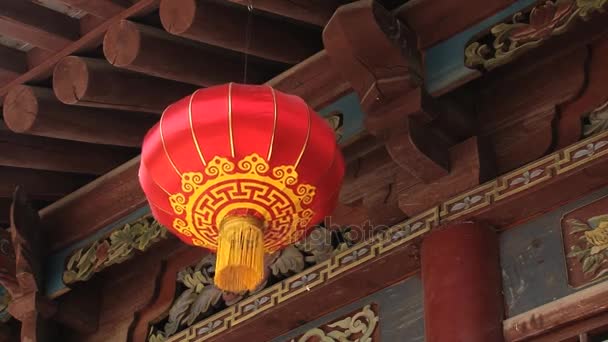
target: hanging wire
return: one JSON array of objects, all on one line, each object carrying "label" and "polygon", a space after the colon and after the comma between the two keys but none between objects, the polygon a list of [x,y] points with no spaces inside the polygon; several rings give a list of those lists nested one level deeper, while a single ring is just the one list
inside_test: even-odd
[{"label": "hanging wire", "polygon": [[254,9],[253,4],[253,0],[248,0],[247,8],[248,10],[248,16],[247,21],[245,43],[244,66],[244,72],[243,76],[244,78],[243,83],[245,84],[247,83],[248,61],[249,50],[252,37],[252,27],[253,11]]}]

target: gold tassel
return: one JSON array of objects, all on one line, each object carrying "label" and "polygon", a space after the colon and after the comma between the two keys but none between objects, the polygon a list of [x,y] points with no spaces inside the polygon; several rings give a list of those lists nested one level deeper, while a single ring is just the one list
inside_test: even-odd
[{"label": "gold tassel", "polygon": [[227,216],[222,222],[220,228],[218,245],[215,277],[214,280],[217,287],[222,290],[233,293],[240,293],[253,290],[262,282],[264,274],[264,241],[263,222],[256,218],[251,216]]}]

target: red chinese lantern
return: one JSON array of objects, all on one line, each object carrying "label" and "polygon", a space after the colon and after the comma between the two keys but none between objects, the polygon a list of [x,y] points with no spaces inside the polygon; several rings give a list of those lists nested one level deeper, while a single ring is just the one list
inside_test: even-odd
[{"label": "red chinese lantern", "polygon": [[322,221],[333,209],[336,203],[344,171],[343,159],[335,141],[334,133],[323,119],[311,110],[301,98],[279,92],[267,86],[238,85],[233,83],[199,90],[190,96],[170,105],[144,139],[139,176],[141,185],[148,199],[152,213],[157,220],[185,242],[217,252],[215,283],[221,289],[235,293],[255,289],[262,280],[264,272],[263,253],[272,253],[303,238],[311,226]]}]

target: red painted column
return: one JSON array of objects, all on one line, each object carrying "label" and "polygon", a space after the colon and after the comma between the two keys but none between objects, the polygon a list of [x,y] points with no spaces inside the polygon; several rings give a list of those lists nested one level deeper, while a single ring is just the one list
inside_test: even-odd
[{"label": "red painted column", "polygon": [[424,290],[424,301],[426,342],[499,342],[504,340],[502,332],[503,306],[501,275],[499,260],[498,235],[493,231],[480,223],[453,223],[444,229],[434,231],[425,237],[421,251],[422,275]]}]

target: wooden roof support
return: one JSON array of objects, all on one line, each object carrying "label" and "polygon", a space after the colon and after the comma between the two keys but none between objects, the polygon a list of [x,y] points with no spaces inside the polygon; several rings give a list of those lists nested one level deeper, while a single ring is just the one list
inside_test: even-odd
[{"label": "wooden roof support", "polygon": [[0,84],[7,82],[16,78],[21,74],[27,71],[28,67],[25,53],[21,51],[0,45]]},{"label": "wooden roof support", "polygon": [[385,139],[388,152],[403,169],[419,180],[428,183],[448,174],[449,167],[449,155],[446,142],[427,125],[437,118],[435,114],[425,108],[429,98],[420,88],[421,81],[420,54],[415,48],[414,35],[406,26],[391,15],[388,11],[372,0],[365,0],[340,7],[325,28],[323,35],[325,46],[333,64],[351,84],[360,97],[362,106],[368,117],[366,123],[369,131]]},{"label": "wooden roof support", "polygon": [[[322,27],[327,23],[337,8],[347,1],[339,0],[257,0],[252,3],[255,9],[264,11]],[[228,1],[245,6],[248,6],[250,2],[247,0],[228,0]]]},{"label": "wooden roof support", "polygon": [[0,34],[12,37],[50,51],[57,51],[74,41],[78,39],[80,30],[78,20],[69,17],[57,12],[35,4],[29,1],[17,0],[2,0],[0,3]]},{"label": "wooden roof support", "polygon": [[142,13],[146,13],[157,7],[157,0],[138,0],[137,2],[117,15],[97,26],[88,30],[77,41],[54,53],[42,54],[33,49],[28,52],[28,57],[30,69],[22,75],[6,84],[0,86],[0,97],[4,97],[11,88],[18,85],[45,79],[52,74],[52,70],[55,64],[64,57],[92,48],[97,47],[102,39],[108,27],[113,23],[128,17],[136,16]]},{"label": "wooden roof support", "polygon": [[101,18],[109,18],[121,12],[126,8],[130,6],[129,0],[58,0],[61,2],[68,5],[73,7],[84,11],[94,16]]},{"label": "wooden roof support", "polygon": [[[114,66],[158,77],[205,87],[232,81],[243,79],[244,70],[242,58],[237,58],[216,52],[186,39],[172,35],[164,31],[125,20],[123,20],[109,27],[104,39],[103,48],[106,59]],[[247,74],[248,82],[255,83],[262,83],[269,78],[270,73],[260,65],[252,62]]]},{"label": "wooden roof support", "polygon": [[0,198],[10,198],[18,185],[28,192],[30,198],[34,199],[51,200],[55,200],[64,196],[92,180],[92,177],[83,175],[61,173],[49,171],[35,170],[0,166]]},{"label": "wooden roof support", "polygon": [[290,23],[255,14],[251,19],[251,28],[249,45],[247,41],[248,13],[247,9],[230,6],[208,1],[184,0],[162,0],[160,6],[160,16],[164,28],[171,33],[212,45],[250,54],[270,60],[290,64],[295,64],[305,59],[321,49],[317,36],[314,32]]},{"label": "wooden roof support", "polygon": [[102,60],[72,56],[63,58],[56,66],[53,75],[53,88],[56,96],[62,103],[85,106],[155,113],[162,113],[167,106],[179,99],[195,91],[196,87],[189,85],[147,76],[116,68]]},{"label": "wooden roof support", "polygon": [[14,132],[55,138],[101,144],[134,147],[139,147],[148,129],[158,121],[158,117],[145,113],[132,113],[81,107],[66,105],[57,100],[51,89],[27,86],[17,86],[10,91],[5,98],[3,109],[4,120],[7,126]]},{"label": "wooden roof support", "polygon": [[25,136],[11,132],[5,127],[0,127],[0,166],[5,166],[64,172],[101,175],[130,158],[134,154],[131,150],[106,146],[72,142],[48,138]]},{"label": "wooden roof support", "polygon": [[302,97],[312,107],[318,109],[336,100],[339,96],[343,95],[352,90],[350,85],[335,69],[331,63],[328,55],[324,49],[295,66],[268,81],[267,84],[279,90]]}]

